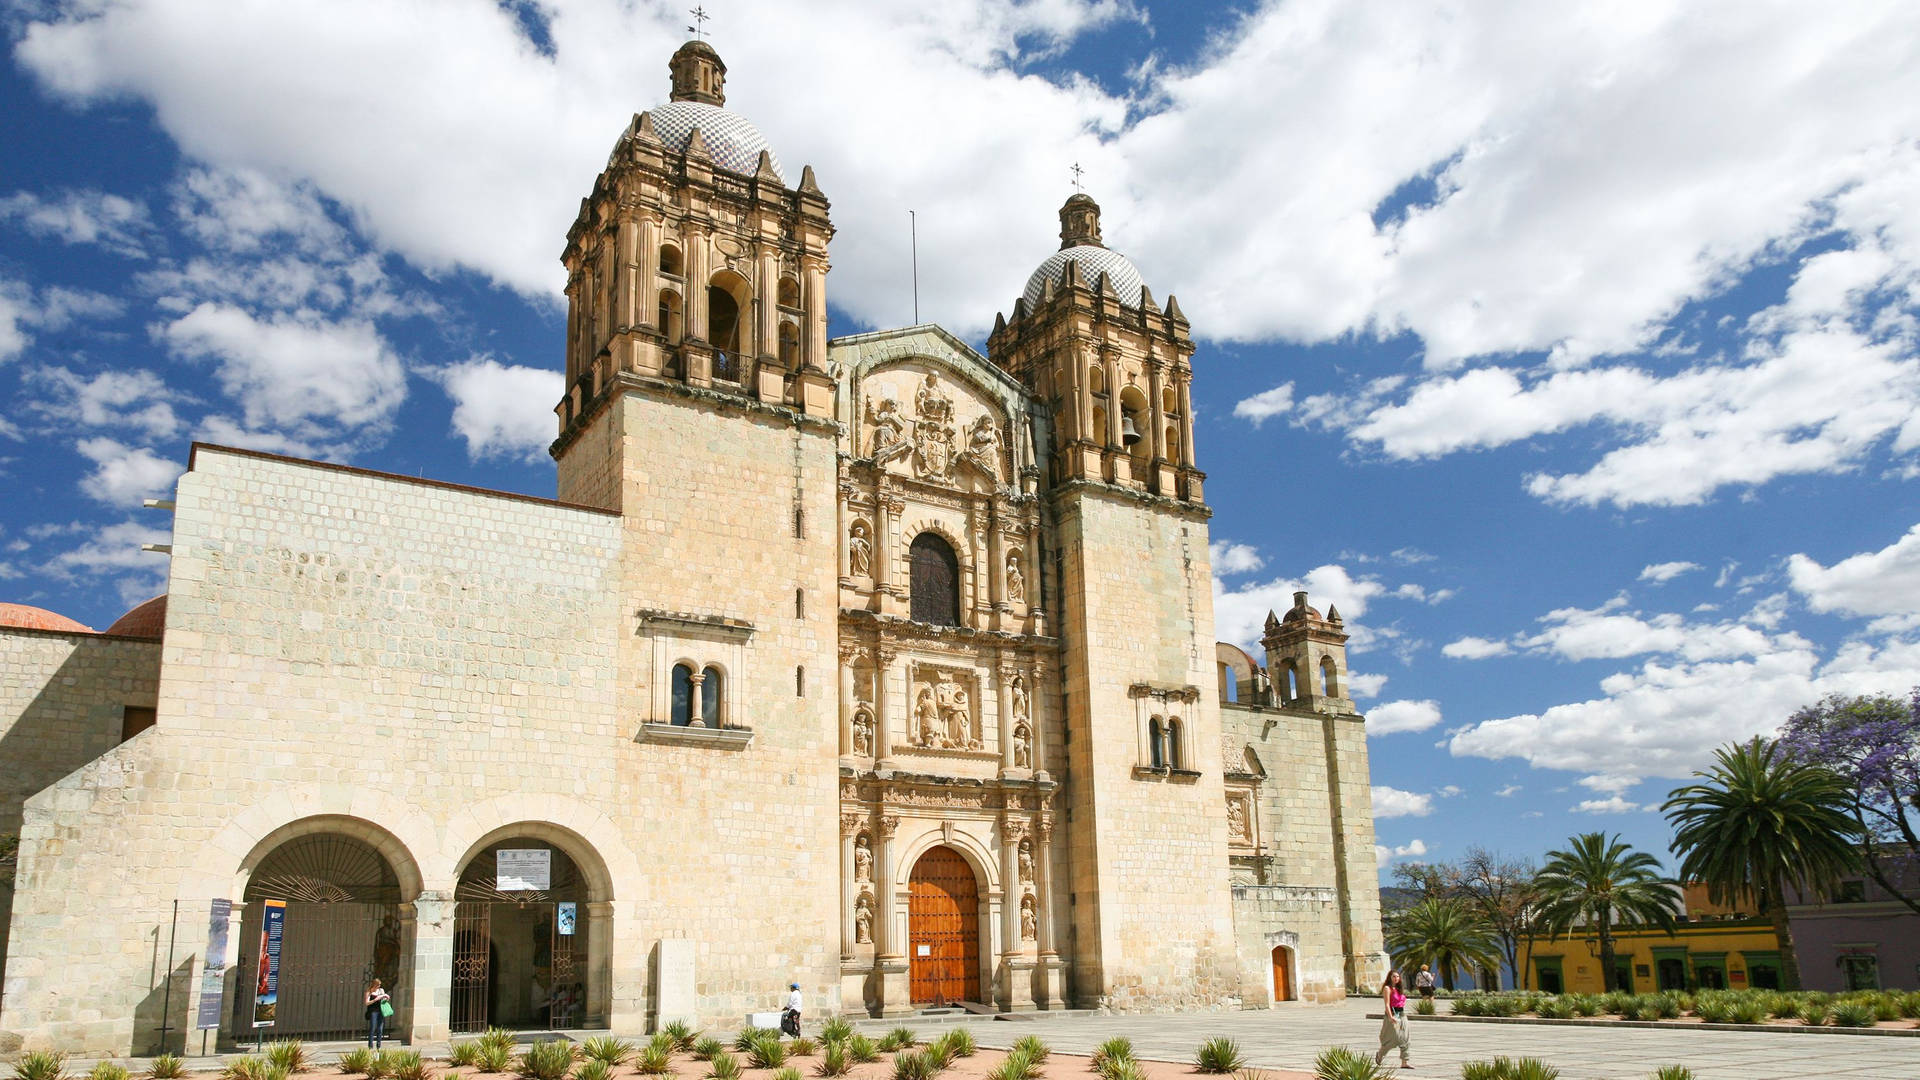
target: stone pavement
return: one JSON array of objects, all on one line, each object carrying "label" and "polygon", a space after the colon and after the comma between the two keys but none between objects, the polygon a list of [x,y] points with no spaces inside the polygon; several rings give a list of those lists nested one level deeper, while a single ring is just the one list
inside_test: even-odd
[{"label": "stone pavement", "polygon": [[[1854,1080],[1920,1080],[1920,1038],[1873,1036],[1510,1025],[1413,1021],[1410,1027],[1415,1069],[1401,1076],[1456,1078],[1461,1062],[1499,1055],[1538,1057],[1560,1069],[1562,1080],[1646,1080],[1659,1065],[1684,1064],[1701,1080],[1805,1080],[1812,1077]],[[1219,1034],[1238,1040],[1250,1066],[1311,1071],[1314,1056],[1324,1047],[1343,1044],[1369,1053],[1377,1048],[1378,1022],[1365,1014],[1378,1011],[1378,1000],[1356,999],[1333,1005],[1289,1004],[1273,1010],[1196,1015],[1078,1016],[1020,1022],[966,1021],[983,1046],[1002,1048],[1031,1033],[1062,1053],[1090,1053],[1102,1040],[1119,1034],[1131,1038],[1141,1058],[1187,1062],[1202,1040]],[[900,1021],[930,1036],[947,1026],[916,1025],[909,1019]]]}]

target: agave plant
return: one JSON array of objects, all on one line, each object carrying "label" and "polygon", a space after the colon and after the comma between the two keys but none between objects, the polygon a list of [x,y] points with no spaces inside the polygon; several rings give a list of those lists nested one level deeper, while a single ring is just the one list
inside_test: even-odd
[{"label": "agave plant", "polygon": [[1475,1060],[1462,1063],[1460,1073],[1461,1080],[1503,1080],[1503,1075],[1494,1061]]},{"label": "agave plant", "polygon": [[13,1073],[15,1080],[61,1080],[65,1075],[66,1054],[62,1051],[39,1050],[26,1053],[15,1063]]},{"label": "agave plant", "polygon": [[785,1045],[777,1032],[762,1030],[758,1037],[750,1041],[745,1050],[749,1063],[756,1068],[779,1068],[785,1064],[787,1053]]},{"label": "agave plant", "polygon": [[[1131,1058],[1110,1060],[1099,1072],[1103,1080],[1146,1080],[1146,1072],[1139,1062]],[[1243,1071],[1236,1080],[1262,1080],[1258,1077],[1250,1075],[1250,1071]]]},{"label": "agave plant", "polygon": [[930,1040],[922,1052],[930,1061],[936,1071],[944,1070],[951,1064],[955,1056],[947,1036],[944,1034]]},{"label": "agave plant", "polygon": [[130,1074],[126,1068],[115,1063],[106,1060],[95,1065],[87,1074],[88,1080],[129,1080]]},{"label": "agave plant", "polygon": [[1090,1065],[1097,1071],[1105,1072],[1109,1062],[1130,1061],[1135,1059],[1134,1047],[1130,1039],[1122,1036],[1110,1038],[1099,1044],[1090,1059]]},{"label": "agave plant", "polygon": [[1198,1072],[1215,1074],[1232,1073],[1241,1068],[1244,1063],[1243,1054],[1236,1041],[1223,1037],[1215,1037],[1204,1041],[1195,1051],[1194,1064]]},{"label": "agave plant", "polygon": [[152,1062],[147,1075],[154,1080],[178,1080],[185,1075],[185,1062],[178,1056],[168,1053],[157,1056]]},{"label": "agave plant", "polygon": [[449,1050],[449,1064],[455,1067],[476,1067],[479,1063],[481,1047],[477,1041],[468,1040],[463,1042],[451,1043]]},{"label": "agave plant", "polygon": [[1026,1035],[1014,1044],[1013,1049],[1022,1052],[1028,1056],[1035,1065],[1043,1065],[1050,1055],[1050,1049],[1044,1041],[1034,1035]]},{"label": "agave plant", "polygon": [[576,1067],[572,1075],[572,1080],[611,1080],[613,1068],[605,1062],[597,1059],[588,1058]]},{"label": "agave plant", "polygon": [[710,1061],[715,1055],[726,1051],[726,1046],[717,1039],[709,1036],[699,1038],[692,1044],[691,1053],[696,1059]]},{"label": "agave plant", "polygon": [[1537,1010],[1537,1014],[1542,1018],[1559,1020],[1570,1019],[1574,1014],[1573,1003],[1564,997],[1551,997],[1541,1003]]},{"label": "agave plant", "polygon": [[823,1048],[820,1062],[816,1068],[816,1074],[821,1077],[838,1077],[846,1075],[852,1069],[847,1041],[828,1041]]},{"label": "agave plant", "polygon": [[1685,1066],[1678,1064],[1659,1067],[1649,1080],[1695,1080],[1695,1075],[1691,1069]]},{"label": "agave plant", "polygon": [[791,1066],[786,1066],[775,1071],[772,1076],[771,1080],[803,1080],[802,1074],[798,1069]]},{"label": "agave plant", "polygon": [[1345,1046],[1324,1049],[1315,1059],[1314,1070],[1315,1080],[1379,1080],[1391,1074],[1390,1070],[1376,1064],[1370,1056],[1353,1050]]},{"label": "agave plant", "polygon": [[1532,1058],[1521,1058],[1514,1062],[1510,1071],[1502,1080],[1559,1080],[1560,1070],[1538,1059]]},{"label": "agave plant", "polygon": [[892,1069],[892,1080],[933,1080],[940,1070],[939,1064],[926,1051],[905,1050],[896,1054]]},{"label": "agave plant", "polygon": [[517,1043],[517,1035],[508,1029],[497,1028],[490,1028],[480,1036],[479,1041],[483,1047],[502,1047],[511,1050]]},{"label": "agave plant", "polygon": [[828,1020],[821,1026],[820,1037],[824,1043],[843,1042],[854,1033],[851,1025],[845,1018],[836,1016]]},{"label": "agave plant", "polygon": [[845,1040],[844,1045],[851,1060],[856,1064],[867,1064],[878,1060],[880,1049],[871,1038],[855,1032]]},{"label": "agave plant", "polygon": [[661,1033],[670,1037],[673,1041],[673,1048],[682,1051],[692,1050],[700,1033],[685,1021],[675,1020],[662,1026]]},{"label": "agave plant", "polygon": [[643,1075],[654,1076],[664,1075],[671,1071],[671,1039],[664,1040],[656,1039],[638,1052],[634,1060],[634,1068]]},{"label": "agave plant", "polygon": [[883,1036],[878,1045],[880,1050],[884,1052],[890,1052],[895,1051],[913,1046],[917,1040],[914,1032],[910,1029],[903,1026],[893,1028]]},{"label": "agave plant", "polygon": [[424,1061],[418,1051],[387,1051],[387,1072],[391,1080],[431,1080],[433,1070]]},{"label": "agave plant", "polygon": [[373,1052],[367,1048],[356,1048],[341,1055],[336,1064],[342,1073],[351,1074],[367,1075],[375,1060]]},{"label": "agave plant", "polygon": [[283,1068],[290,1073],[306,1072],[310,1064],[308,1053],[303,1041],[294,1039],[276,1041],[267,1045],[264,1050],[264,1056],[270,1063]]},{"label": "agave plant", "polygon": [[1832,1013],[1832,1007],[1824,1002],[1812,1001],[1806,1001],[1801,1004],[1797,1011],[1798,1018],[1805,1024],[1811,1026],[1824,1026],[1830,1018]]},{"label": "agave plant", "polygon": [[1416,1003],[1415,1008],[1416,1013],[1423,1015],[1435,1015],[1437,1011],[1437,1007],[1434,999],[1422,998]]},{"label": "agave plant", "polygon": [[1844,1001],[1832,1006],[1832,1017],[1834,1025],[1842,1027],[1872,1027],[1876,1021],[1876,1015],[1872,1004],[1859,1001]]},{"label": "agave plant", "polygon": [[810,1057],[818,1051],[818,1042],[811,1037],[801,1036],[792,1040],[788,1047],[789,1053],[796,1057]]},{"label": "agave plant", "polygon": [[986,1074],[985,1080],[1029,1080],[1040,1075],[1040,1066],[1025,1052],[1017,1048],[1010,1051],[1005,1059]]},{"label": "agave plant", "polygon": [[587,1038],[581,1045],[581,1053],[590,1060],[604,1063],[611,1068],[624,1064],[634,1053],[634,1046],[631,1042],[608,1036]]},{"label": "agave plant", "polygon": [[578,1048],[571,1042],[561,1039],[550,1039],[535,1042],[521,1053],[515,1067],[516,1073],[525,1080],[564,1080],[572,1069],[578,1054]]},{"label": "agave plant", "polygon": [[478,1055],[478,1064],[481,1070],[490,1073],[504,1073],[512,1066],[513,1052],[511,1045],[491,1044],[482,1039]]},{"label": "agave plant", "polygon": [[709,1061],[706,1076],[714,1080],[739,1080],[742,1072],[738,1059],[732,1054],[722,1050],[712,1055]]}]

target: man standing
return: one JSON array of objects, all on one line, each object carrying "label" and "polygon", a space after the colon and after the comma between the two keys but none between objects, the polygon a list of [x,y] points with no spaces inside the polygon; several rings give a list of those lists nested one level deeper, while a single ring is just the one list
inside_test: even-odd
[{"label": "man standing", "polygon": [[1427,964],[1422,964],[1415,980],[1415,986],[1422,999],[1431,1000],[1434,996],[1434,979]]}]

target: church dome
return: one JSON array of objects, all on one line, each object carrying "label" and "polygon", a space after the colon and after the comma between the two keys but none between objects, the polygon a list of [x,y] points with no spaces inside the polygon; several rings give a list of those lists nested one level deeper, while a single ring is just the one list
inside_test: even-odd
[{"label": "church dome", "polygon": [[732,172],[750,176],[756,174],[760,152],[765,151],[769,154],[774,172],[785,182],[784,173],[779,159],[758,129],[746,118],[723,107],[692,101],[673,101],[650,110],[651,119],[656,133],[671,151],[684,152],[694,129],[699,129],[708,152],[717,166]]},{"label": "church dome", "polygon": [[74,620],[45,609],[29,605],[10,603],[0,603],[0,627],[40,630],[74,633],[93,633],[92,629]]},{"label": "church dome", "polygon": [[1140,304],[1144,279],[1132,262],[1125,256],[1106,247],[1102,242],[1099,217],[1100,209],[1095,201],[1084,193],[1077,193],[1068,199],[1059,211],[1061,226],[1061,248],[1041,263],[1028,279],[1023,296],[1029,309],[1039,301],[1050,282],[1058,288],[1071,262],[1080,281],[1086,288],[1095,288],[1102,273],[1107,275],[1110,284],[1124,306],[1137,308]]},{"label": "church dome", "polygon": [[159,638],[163,633],[167,607],[167,596],[162,594],[141,603],[118,618],[104,633],[113,635]]}]

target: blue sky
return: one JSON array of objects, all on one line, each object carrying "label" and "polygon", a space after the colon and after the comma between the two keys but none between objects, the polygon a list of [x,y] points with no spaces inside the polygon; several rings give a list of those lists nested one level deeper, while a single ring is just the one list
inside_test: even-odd
[{"label": "blue sky", "polygon": [[[1907,690],[1920,668],[1920,14],[1907,3],[1403,3],[1321,0],[1215,5],[1075,0],[959,0],[941,5],[709,3],[733,108],[760,125],[792,172],[811,162],[834,205],[833,333],[908,322],[906,210],[918,212],[922,314],[977,343],[1052,248],[1071,163],[1084,164],[1111,245],[1133,256],[1158,298],[1176,294],[1196,331],[1196,444],[1215,514],[1219,636],[1245,644],[1302,583],[1349,620],[1355,688],[1370,716],[1381,860],[1457,857],[1471,842],[1536,856],[1578,830],[1605,829],[1664,854],[1667,829],[1650,807],[1724,741],[1763,731],[1823,693]],[[574,208],[630,115],[665,98],[665,62],[688,21],[680,3],[193,3],[23,1],[0,8],[0,388],[0,598],[43,605],[100,628],[161,587],[165,519],[139,503],[169,490],[195,438],[544,495],[561,348],[558,252]]]}]

